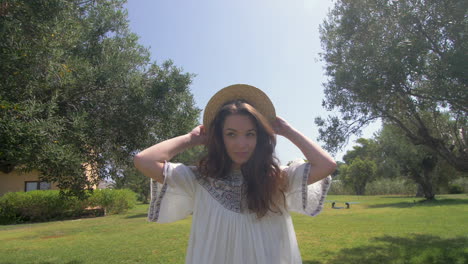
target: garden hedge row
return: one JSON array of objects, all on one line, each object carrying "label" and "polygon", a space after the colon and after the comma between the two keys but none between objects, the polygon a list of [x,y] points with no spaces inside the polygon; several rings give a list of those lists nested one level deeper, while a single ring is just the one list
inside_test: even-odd
[{"label": "garden hedge row", "polygon": [[93,216],[122,213],[132,208],[136,205],[136,194],[130,190],[99,189],[93,191],[86,200],[80,200],[75,197],[67,197],[61,196],[59,191],[55,190],[22,192],[13,192],[7,193],[0,198],[0,225],[29,222],[42,222],[46,221],[70,219],[86,216]]}]

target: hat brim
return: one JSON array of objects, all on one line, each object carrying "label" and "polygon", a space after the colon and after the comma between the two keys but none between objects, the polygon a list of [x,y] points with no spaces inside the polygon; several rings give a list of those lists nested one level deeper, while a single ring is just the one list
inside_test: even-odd
[{"label": "hat brim", "polygon": [[244,84],[234,84],[226,87],[217,92],[209,101],[206,106],[204,112],[203,120],[203,124],[205,128],[209,128],[216,115],[222,106],[228,102],[238,99],[242,99],[252,106],[260,113],[272,124],[273,124],[276,119],[276,113],[273,104],[269,98],[264,92],[257,88],[253,86]]}]

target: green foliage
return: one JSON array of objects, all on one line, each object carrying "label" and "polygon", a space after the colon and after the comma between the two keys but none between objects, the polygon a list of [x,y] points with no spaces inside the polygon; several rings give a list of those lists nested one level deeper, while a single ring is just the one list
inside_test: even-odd
[{"label": "green foliage", "polygon": [[123,176],[122,171],[132,164],[132,155],[142,149],[162,140],[187,132],[196,125],[199,113],[195,106],[189,87],[194,75],[184,72],[169,61],[160,64],[150,63],[148,50],[138,44],[138,37],[129,30],[126,12],[122,0],[97,1],[65,0],[40,0],[36,1],[8,0],[1,3],[0,12],[0,99],[0,170],[6,172],[16,168],[26,171],[36,169],[42,173],[42,180],[57,183],[60,188],[84,197],[84,190],[92,187],[100,179],[90,179],[85,175],[87,169],[100,178]]},{"label": "green foliage", "polygon": [[453,184],[449,185],[449,190],[448,190],[450,194],[460,194],[464,192],[463,187],[460,185],[456,184]]},{"label": "green foliage", "polygon": [[105,189],[99,189],[94,191],[92,196],[88,200],[90,206],[103,208],[105,212],[105,215],[114,214],[118,214],[123,213],[132,208],[136,206],[136,195],[133,191],[124,189],[119,190]]},{"label": "green foliage", "polygon": [[330,195],[353,195],[354,193],[354,191],[351,186],[346,184],[341,180],[333,180],[333,181],[330,187],[329,192]]},{"label": "green foliage", "polygon": [[[353,149],[348,151],[343,157],[345,163],[341,163],[338,165],[337,176],[335,179],[341,179],[343,187],[340,187],[340,191],[347,194],[357,194],[361,195],[364,194],[367,182],[372,181],[377,175],[378,170],[380,167],[376,165],[381,163],[377,141],[371,139],[359,138],[356,142],[360,144],[353,147]],[[348,191],[353,190],[352,193]],[[358,171],[362,169],[364,171]]]},{"label": "green foliage", "polygon": [[118,189],[129,189],[137,194],[137,200],[144,203],[149,203],[150,195],[150,179],[137,171],[134,167],[127,167],[124,171],[122,176],[118,177],[114,177],[114,184],[112,184],[113,188]]},{"label": "green foliage", "polygon": [[[462,193],[468,193],[468,178],[466,177],[464,178],[460,178],[453,180],[449,183],[449,193],[450,191],[450,187],[452,186],[460,186],[462,191]],[[459,187],[455,187],[457,188]]]},{"label": "green foliage", "polygon": [[438,159],[436,154],[430,149],[425,146],[415,146],[408,138],[404,136],[400,127],[388,124],[384,124],[384,126],[376,138],[379,144],[382,156],[387,163],[392,164],[398,164],[399,174],[403,176],[411,179],[419,185],[424,196],[428,199],[432,199],[437,191],[440,189],[448,188],[448,184],[450,180],[466,175],[466,173],[457,171],[444,160]]},{"label": "green foliage", "polygon": [[0,223],[5,224],[27,222],[38,222],[62,219],[81,215],[86,207],[87,207],[86,202],[78,200],[76,197],[64,197],[60,195],[58,191],[50,190],[52,191],[9,192],[0,198]]},{"label": "green foliage", "polygon": [[414,182],[409,179],[405,178],[380,178],[368,183],[365,190],[366,195],[403,195],[414,196],[417,190],[417,186]]},{"label": "green foliage", "polygon": [[96,190],[91,194],[87,200],[81,200],[76,197],[65,197],[55,190],[22,192],[11,192],[0,197],[0,224],[7,224],[27,222],[40,222],[73,218],[83,216],[89,207],[96,207],[104,209],[106,214],[118,214],[123,213],[135,206],[136,202],[136,194],[129,190],[115,190],[106,189],[102,190]]},{"label": "green foliage", "polygon": [[358,157],[361,159],[374,159],[376,158],[378,149],[377,142],[372,139],[360,138],[355,141],[357,142],[356,143],[360,145],[353,146],[353,149],[349,151],[343,156],[343,160],[347,163],[351,163],[354,159]]},{"label": "green foliage", "polygon": [[398,1],[378,0],[338,0],[320,29],[322,45],[324,50],[322,57],[326,64],[326,73],[330,79],[325,85],[325,99],[322,105],[329,110],[334,110],[340,114],[326,118],[316,118],[316,123],[321,127],[319,140],[324,141],[328,150],[334,153],[346,142],[350,135],[359,134],[362,127],[377,119],[398,126],[411,143],[426,146],[436,155],[458,170],[468,172],[467,144],[468,140],[467,97],[468,68],[466,67],[468,38],[466,14],[468,2],[463,0]]},{"label": "green foliage", "polygon": [[[428,199],[432,199],[436,193],[441,194],[446,193],[450,193],[451,186],[457,181],[456,185],[463,186],[463,181],[466,177],[466,173],[460,172],[451,166],[444,160],[433,158],[434,154],[430,149],[424,146],[416,146],[405,137],[399,127],[385,123],[383,127],[376,135],[374,139],[367,139],[361,138],[356,141],[359,145],[354,146],[353,149],[348,151],[343,157],[346,163],[340,163],[338,169],[337,175],[334,179],[342,180],[335,183],[331,190],[333,194],[355,194],[355,186],[357,179],[350,177],[350,168],[354,160],[358,159],[373,161],[376,166],[375,176],[367,180],[369,182],[365,188],[365,193],[371,195],[398,194],[417,194],[417,185],[422,194]],[[360,181],[364,181],[363,176],[358,176]]]},{"label": "green foliage", "polygon": [[[414,196],[417,190],[417,185],[412,181],[406,178],[398,178],[377,178],[367,183],[366,182],[364,194],[367,195],[403,195]],[[352,185],[350,184],[345,184],[342,180],[334,181],[333,182],[328,193],[331,195],[352,195],[356,193]]]},{"label": "green foliage", "polygon": [[356,195],[364,195],[365,193],[366,185],[370,180],[374,178],[376,173],[377,167],[374,161],[367,159],[363,160],[357,156],[350,164],[343,168],[343,180],[345,184],[352,186],[353,189]]}]

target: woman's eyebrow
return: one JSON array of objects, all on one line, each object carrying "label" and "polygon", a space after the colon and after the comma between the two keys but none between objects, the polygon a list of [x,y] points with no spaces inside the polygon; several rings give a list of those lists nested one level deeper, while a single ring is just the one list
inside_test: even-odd
[{"label": "woman's eyebrow", "polygon": [[[237,132],[237,130],[233,128],[226,128],[223,130],[227,131],[228,130]],[[254,128],[247,130],[247,132],[251,132],[252,131],[256,132],[256,129]]]}]

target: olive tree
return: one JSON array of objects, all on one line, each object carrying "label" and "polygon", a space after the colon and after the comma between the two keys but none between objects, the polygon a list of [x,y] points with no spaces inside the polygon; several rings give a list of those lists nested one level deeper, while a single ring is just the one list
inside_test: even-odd
[{"label": "olive tree", "polygon": [[99,178],[118,175],[130,165],[133,153],[162,140],[186,132],[195,126],[200,110],[196,108],[189,87],[194,75],[184,72],[170,61],[157,64],[150,61],[150,55],[147,49],[138,44],[138,37],[129,30],[126,10],[122,7],[125,1],[115,0],[104,1],[62,0],[4,0],[0,5],[0,105],[0,171],[9,172],[15,169],[27,170],[38,169],[45,181],[57,182],[60,188],[79,194],[94,184],[86,175],[91,173]]},{"label": "olive tree", "polygon": [[320,28],[322,44],[324,51],[321,55],[325,63],[325,70],[329,80],[325,84],[325,99],[322,105],[329,110],[333,110],[338,114],[324,118],[316,118],[320,134],[319,140],[324,141],[328,150],[334,153],[346,143],[350,135],[359,134],[362,128],[376,120],[381,120],[399,127],[401,131],[411,144],[425,146],[456,169],[464,172],[468,171],[467,141],[468,69],[466,62],[468,58],[468,21],[466,17],[468,2],[463,0],[338,0]]}]

